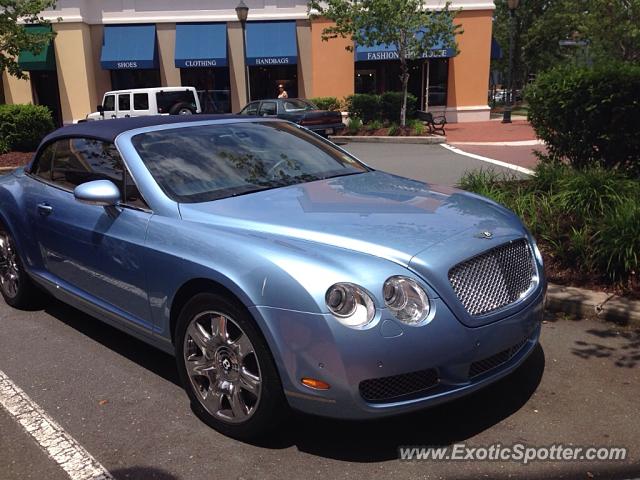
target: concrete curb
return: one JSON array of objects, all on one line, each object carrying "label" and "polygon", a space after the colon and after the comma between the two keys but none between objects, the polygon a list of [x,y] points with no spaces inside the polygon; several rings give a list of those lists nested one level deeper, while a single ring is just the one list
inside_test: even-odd
[{"label": "concrete curb", "polygon": [[547,310],[554,312],[561,312],[582,317],[595,317],[625,325],[631,324],[640,326],[640,301],[628,299],[604,292],[595,291],[573,287],[549,284],[547,292],[546,305]]},{"label": "concrete curb", "polygon": [[407,144],[439,144],[446,143],[446,136],[430,136],[426,137],[420,136],[351,136],[337,135],[335,136],[329,136],[330,140],[337,142],[360,143],[384,143]]}]

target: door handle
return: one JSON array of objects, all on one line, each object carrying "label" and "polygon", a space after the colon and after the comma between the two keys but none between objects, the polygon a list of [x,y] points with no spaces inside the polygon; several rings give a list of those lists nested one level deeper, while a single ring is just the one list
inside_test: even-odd
[{"label": "door handle", "polygon": [[53,211],[53,207],[50,205],[46,203],[41,203],[37,205],[37,209],[38,213],[42,216],[46,216],[50,215]]}]

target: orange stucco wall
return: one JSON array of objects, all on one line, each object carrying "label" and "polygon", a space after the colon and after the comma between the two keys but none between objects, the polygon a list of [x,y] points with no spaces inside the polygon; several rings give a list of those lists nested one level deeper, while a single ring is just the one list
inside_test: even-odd
[{"label": "orange stucco wall", "polygon": [[462,10],[456,17],[455,24],[462,25],[463,33],[457,37],[458,46],[460,53],[449,62],[449,82],[447,103],[449,107],[458,107],[487,105],[487,99],[490,65],[490,55],[492,28],[492,10],[466,11]]},{"label": "orange stucco wall", "polygon": [[311,21],[311,34],[312,66],[313,77],[312,84],[312,97],[319,97],[332,96],[340,99],[354,93],[354,57],[352,53],[344,49],[353,43],[348,39],[337,38],[323,41],[321,37],[323,29],[331,25],[330,21],[322,19]]}]

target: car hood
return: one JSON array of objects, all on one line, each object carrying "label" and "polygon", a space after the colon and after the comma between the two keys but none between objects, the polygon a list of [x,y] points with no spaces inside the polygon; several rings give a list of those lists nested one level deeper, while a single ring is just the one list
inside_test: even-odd
[{"label": "car hood", "polygon": [[[305,183],[197,204],[179,204],[183,220],[208,223],[220,228],[319,243],[352,250],[384,258],[408,266],[414,256],[432,247],[446,245],[447,240],[456,239],[448,247],[448,255],[451,259],[468,257],[468,243],[464,239],[477,240],[479,232],[490,231],[496,236],[511,237],[524,235],[521,224],[513,214],[494,203],[472,194],[448,187],[435,186],[377,171]],[[476,242],[483,248],[489,248],[491,243]]]}]

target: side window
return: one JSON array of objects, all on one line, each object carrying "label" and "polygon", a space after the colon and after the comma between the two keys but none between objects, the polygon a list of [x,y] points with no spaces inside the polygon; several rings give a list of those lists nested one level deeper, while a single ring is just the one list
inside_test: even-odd
[{"label": "side window", "polygon": [[81,138],[73,138],[61,140],[57,142],[54,156],[51,180],[60,187],[71,190],[81,184],[92,180],[107,179],[112,181],[122,190],[124,181],[122,164],[116,148],[113,144],[97,140]]},{"label": "side window", "polygon": [[190,90],[183,91],[161,91],[156,93],[156,98],[158,113],[171,113],[171,110],[176,106],[180,104],[186,104],[194,108],[196,106],[194,93]]},{"label": "side window", "polygon": [[114,111],[115,109],[115,95],[108,95],[104,97],[103,104],[103,110],[108,111]]},{"label": "side window", "polygon": [[119,94],[118,97],[118,109],[121,110],[129,110],[131,109],[130,100],[130,94]]},{"label": "side window", "polygon": [[51,175],[53,159],[55,152],[55,143],[51,143],[42,151],[36,160],[32,173],[41,178],[45,180],[50,181],[51,179]]},{"label": "side window", "polygon": [[275,102],[263,102],[260,107],[259,114],[260,116],[275,115],[276,115],[277,111],[277,106]]},{"label": "side window", "polygon": [[242,110],[241,114],[246,115],[257,115],[257,113],[259,102],[253,102],[248,105]]},{"label": "side window", "polygon": [[133,96],[133,100],[134,110],[149,110],[149,100],[148,93],[134,93]]}]

